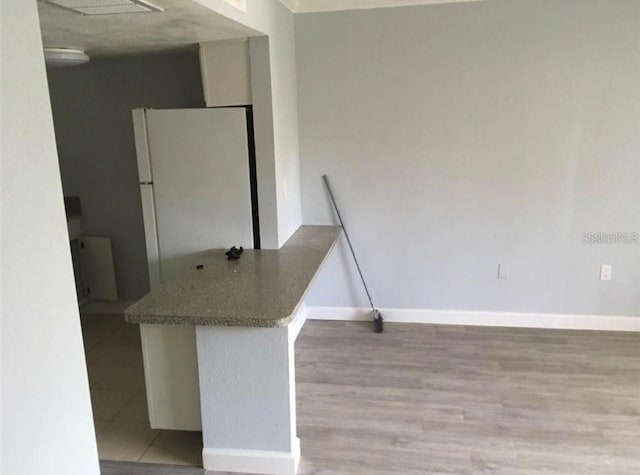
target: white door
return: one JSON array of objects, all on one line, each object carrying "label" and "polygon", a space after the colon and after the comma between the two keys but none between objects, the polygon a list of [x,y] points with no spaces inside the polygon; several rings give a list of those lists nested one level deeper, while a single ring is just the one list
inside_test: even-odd
[{"label": "white door", "polygon": [[249,248],[253,247],[253,238],[246,111],[242,108],[226,108],[222,109],[196,109],[148,110],[146,118],[155,208],[162,281],[167,282],[191,263],[183,258],[187,255],[214,248],[228,248],[234,245]]}]

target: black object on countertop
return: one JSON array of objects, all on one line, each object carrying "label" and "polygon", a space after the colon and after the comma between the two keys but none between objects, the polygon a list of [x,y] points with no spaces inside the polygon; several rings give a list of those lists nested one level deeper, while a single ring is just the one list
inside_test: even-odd
[{"label": "black object on countertop", "polygon": [[234,246],[233,246],[224,254],[227,256],[227,260],[238,260],[243,252],[243,248],[241,245],[239,249]]}]

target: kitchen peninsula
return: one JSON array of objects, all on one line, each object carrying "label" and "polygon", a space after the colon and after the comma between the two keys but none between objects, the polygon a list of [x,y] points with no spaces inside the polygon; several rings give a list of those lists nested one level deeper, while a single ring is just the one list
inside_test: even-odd
[{"label": "kitchen peninsula", "polygon": [[129,323],[168,325],[195,325],[203,441],[203,466],[209,470],[248,473],[295,474],[300,455],[300,446],[296,433],[294,343],[304,321],[303,306],[304,298],[316,274],[336,242],[341,230],[340,226],[301,226],[279,250],[246,250],[238,261],[227,261],[223,250],[213,250],[188,256],[190,268],[172,282],[162,285],[126,310],[125,317]]}]

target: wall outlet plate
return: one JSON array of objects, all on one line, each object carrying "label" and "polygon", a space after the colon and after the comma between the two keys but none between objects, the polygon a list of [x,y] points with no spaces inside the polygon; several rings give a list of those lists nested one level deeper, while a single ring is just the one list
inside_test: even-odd
[{"label": "wall outlet plate", "polygon": [[603,264],[601,265],[600,276],[600,280],[603,281],[611,281],[612,279],[612,265],[610,264]]}]

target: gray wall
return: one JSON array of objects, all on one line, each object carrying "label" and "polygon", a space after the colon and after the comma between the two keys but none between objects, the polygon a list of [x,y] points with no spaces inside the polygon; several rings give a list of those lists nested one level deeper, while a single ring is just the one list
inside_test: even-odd
[{"label": "gray wall", "polygon": [[196,332],[203,429],[203,449],[258,450],[291,453],[295,444],[295,378],[293,366],[293,346],[295,338],[291,336],[291,327],[275,328],[254,328],[222,327],[202,325],[196,327]]},{"label": "gray wall", "polygon": [[1,212],[0,365],[0,474],[76,475],[99,475],[98,458],[82,339],[56,152],[36,3],[19,0],[3,0],[0,4],[0,67],[1,193]]},{"label": "gray wall", "polygon": [[131,112],[135,107],[166,108],[204,107],[204,101],[197,50],[163,55],[136,56],[96,59],[81,67],[49,69],[48,75],[60,165],[65,195],[80,195],[83,209],[83,229],[85,234],[111,237],[120,300],[133,300],[139,298],[149,290],[142,214]]},{"label": "gray wall", "polygon": [[[304,223],[329,223],[333,220],[320,177],[323,172],[331,177],[376,301],[380,307],[640,315],[640,245],[583,245],[582,232],[640,232],[640,3],[635,0],[496,0],[487,2],[296,15],[296,38]],[[362,306],[365,301],[343,246],[333,255],[308,298],[308,305],[335,306]],[[601,263],[614,264],[612,282],[598,281]],[[497,280],[498,263],[510,266],[510,279]]]}]

